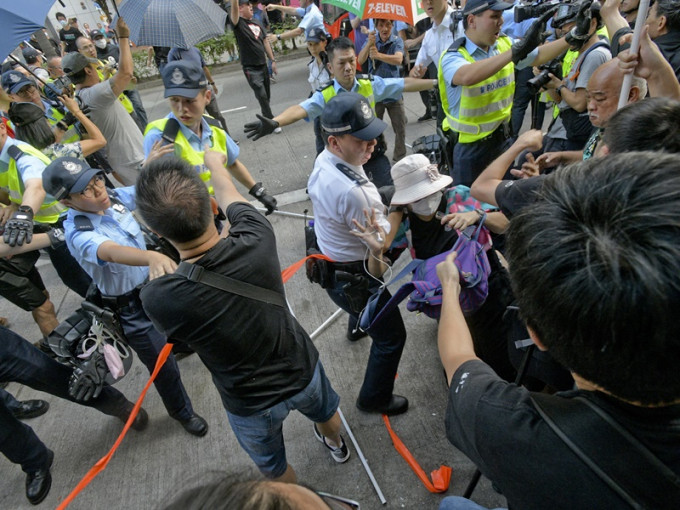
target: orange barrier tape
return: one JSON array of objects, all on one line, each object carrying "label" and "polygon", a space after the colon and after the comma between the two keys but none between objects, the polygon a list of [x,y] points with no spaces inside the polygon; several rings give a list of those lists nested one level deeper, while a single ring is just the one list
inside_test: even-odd
[{"label": "orange barrier tape", "polygon": [[448,466],[443,465],[438,469],[431,472],[432,482],[429,478],[408,449],[392,429],[388,415],[383,415],[384,422],[392,440],[394,447],[415,473],[428,490],[433,493],[441,493],[447,491],[449,486],[452,473],[452,468]]},{"label": "orange barrier tape", "polygon": [[319,259],[326,260],[330,262],[334,261],[325,255],[321,254],[314,254],[305,257],[302,259],[296,262],[281,272],[282,279],[285,284],[302,266],[309,259]]},{"label": "orange barrier tape", "polygon": [[159,355],[154,369],[151,375],[134,406],[132,411],[121,433],[108,453],[98,461],[95,464],[81,480],[68,496],[60,504],[56,510],[64,510],[75,498],[100,472],[104,470],[127,433],[139,410],[149,388],[167,359],[172,350],[172,344],[169,343],[164,346]]}]

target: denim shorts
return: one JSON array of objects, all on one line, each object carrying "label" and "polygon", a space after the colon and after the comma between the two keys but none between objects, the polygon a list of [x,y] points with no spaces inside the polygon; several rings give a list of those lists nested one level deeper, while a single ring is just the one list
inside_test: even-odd
[{"label": "denim shorts", "polygon": [[297,410],[315,423],[322,423],[331,419],[339,406],[339,397],[332,387],[325,374],[321,361],[318,361],[311,381],[307,387],[292,397],[266,409],[249,416],[239,416],[226,411],[231,426],[241,447],[246,451],[263,475],[269,478],[276,478],[281,476],[285,473],[287,466],[282,430],[283,422],[291,410]]}]

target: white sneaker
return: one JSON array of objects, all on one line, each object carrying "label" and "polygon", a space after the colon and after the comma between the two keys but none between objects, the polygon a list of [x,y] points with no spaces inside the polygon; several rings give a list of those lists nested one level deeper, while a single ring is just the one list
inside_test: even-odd
[{"label": "white sneaker", "polygon": [[342,436],[340,436],[341,442],[341,446],[339,447],[331,446],[327,441],[326,437],[321,434],[318,430],[315,423],[313,425],[314,435],[318,441],[322,442],[325,446],[330,452],[331,456],[335,461],[339,463],[343,463],[347,461],[350,457],[350,453],[348,448]]},{"label": "white sneaker", "polygon": [[281,127],[277,127],[276,129],[275,127],[274,133],[276,134],[280,134],[282,131]]}]

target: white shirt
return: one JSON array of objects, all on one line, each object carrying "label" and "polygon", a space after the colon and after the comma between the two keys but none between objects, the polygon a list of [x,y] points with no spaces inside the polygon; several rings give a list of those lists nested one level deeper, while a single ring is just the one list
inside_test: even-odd
[{"label": "white shirt", "polygon": [[367,256],[367,249],[360,239],[349,232],[355,227],[351,219],[357,219],[361,224],[365,223],[364,210],[376,209],[376,219],[385,231],[389,233],[390,227],[384,213],[384,207],[377,189],[373,183],[368,182],[360,186],[354,181],[345,175],[335,166],[339,163],[345,165],[362,177],[367,178],[362,166],[349,165],[326,149],[317,158],[308,182],[308,192],[312,202],[314,217],[314,226],[318,244],[323,254],[338,262],[349,262],[365,260]]},{"label": "white shirt", "polygon": [[[441,23],[438,25],[433,21],[431,28],[427,30],[416,59],[415,65],[421,65],[427,67],[431,62],[437,65],[441,55],[454,41],[453,35],[450,29],[452,9],[449,5]],[[461,31],[459,35],[464,35]]]},{"label": "white shirt", "polygon": [[313,93],[324,84],[331,80],[330,75],[328,71],[324,66],[319,64],[314,57],[311,62],[308,63],[309,74],[308,81],[310,84]]}]

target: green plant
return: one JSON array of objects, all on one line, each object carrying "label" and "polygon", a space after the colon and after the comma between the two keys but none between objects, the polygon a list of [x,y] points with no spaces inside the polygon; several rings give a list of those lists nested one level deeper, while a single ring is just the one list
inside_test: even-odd
[{"label": "green plant", "polygon": [[134,70],[134,76],[140,79],[145,79],[159,74],[158,70],[154,64],[152,59],[149,59],[149,55],[147,50],[140,50],[132,51]]},{"label": "green plant", "polygon": [[222,36],[207,40],[197,44],[197,48],[201,51],[207,63],[210,65],[217,63],[222,62],[222,56],[226,53],[233,56],[236,51],[236,38],[232,31],[230,30],[225,32]]}]

